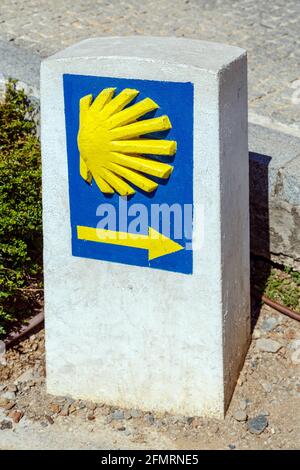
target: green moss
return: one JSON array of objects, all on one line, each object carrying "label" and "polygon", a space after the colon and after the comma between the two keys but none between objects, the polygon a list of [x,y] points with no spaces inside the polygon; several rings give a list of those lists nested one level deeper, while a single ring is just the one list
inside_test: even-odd
[{"label": "green moss", "polygon": [[296,311],[300,312],[300,273],[290,268],[268,262],[264,259],[253,256],[251,259],[251,283],[252,299],[260,299],[263,294],[267,296],[271,299],[279,303]]},{"label": "green moss", "polygon": [[15,81],[8,81],[5,97],[0,104],[0,244],[0,334],[4,334],[13,324],[28,315],[32,314],[32,302],[36,296],[32,293],[39,289],[42,265],[41,249],[42,245],[41,202],[41,179],[40,146],[39,140],[36,134],[36,124],[34,120],[34,109],[23,91],[17,90]]},{"label": "green moss", "polygon": [[300,312],[300,273],[289,268],[277,268],[273,267],[271,271],[266,284],[265,293],[269,298],[299,312]]}]

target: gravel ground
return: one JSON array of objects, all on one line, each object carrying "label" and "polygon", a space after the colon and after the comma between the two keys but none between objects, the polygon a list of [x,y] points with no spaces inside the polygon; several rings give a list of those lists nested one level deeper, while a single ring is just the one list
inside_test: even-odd
[{"label": "gravel ground", "polygon": [[248,50],[249,64],[249,106],[252,113],[300,130],[300,45],[299,24],[300,0],[263,0],[259,2],[255,0],[162,0],[158,1],[151,0],[63,0],[0,0],[0,38],[44,56],[51,54],[82,39],[95,36],[136,35],[176,36],[202,39],[227,43],[239,46]]},{"label": "gravel ground", "polygon": [[44,332],[40,331],[6,353],[6,365],[0,366],[0,449],[269,449],[300,449],[300,324],[264,306],[253,333],[253,339],[230,406],[224,421],[218,421],[189,417],[143,413],[138,410],[121,410],[90,402],[74,400],[69,397],[56,397],[48,395],[45,390],[44,346]]}]

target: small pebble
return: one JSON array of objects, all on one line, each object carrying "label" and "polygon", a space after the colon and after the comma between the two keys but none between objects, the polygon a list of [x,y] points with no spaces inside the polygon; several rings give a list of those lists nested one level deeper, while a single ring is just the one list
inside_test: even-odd
[{"label": "small pebble", "polygon": [[276,341],[269,339],[261,338],[263,339],[258,339],[256,342],[256,349],[263,352],[276,353],[281,349],[282,345]]},{"label": "small pebble", "polygon": [[72,403],[69,408],[69,414],[74,413],[77,409],[77,407],[75,403]]},{"label": "small pebble", "polygon": [[10,410],[15,406],[15,402],[13,401],[9,401],[4,408],[6,409],[4,410]]},{"label": "small pebble", "polygon": [[6,408],[6,407],[9,402],[10,401],[6,398],[0,397],[0,407],[2,408]]},{"label": "small pebble", "polygon": [[241,377],[239,377],[237,381],[237,385],[240,386],[242,386],[244,382],[243,378]]},{"label": "small pebble", "polygon": [[300,348],[300,339],[296,339],[298,340],[295,340],[289,343],[289,349],[296,350]]},{"label": "small pebble", "polygon": [[47,420],[50,425],[54,424],[54,421],[52,417],[48,415],[45,415],[46,420]]},{"label": "small pebble", "polygon": [[78,409],[81,409],[79,410],[86,408],[86,404],[82,401],[80,401],[78,405]]},{"label": "small pebble", "polygon": [[258,329],[254,329],[253,333],[252,334],[252,338],[255,339],[259,339],[261,337],[261,333]]},{"label": "small pebble", "polygon": [[36,384],[36,380],[31,380],[27,382],[27,386],[30,387],[30,388],[35,386]]},{"label": "small pebble", "polygon": [[131,412],[127,410],[127,411],[124,412],[124,419],[129,420],[132,418]]},{"label": "small pebble", "polygon": [[160,420],[156,420],[155,422],[155,426],[158,428],[161,428],[162,427],[164,423]]},{"label": "small pebble", "polygon": [[9,417],[13,420],[13,422],[17,424],[21,420],[24,415],[24,413],[22,411],[18,410],[13,410],[13,411],[9,413]]},{"label": "small pebble", "polygon": [[75,401],[72,397],[66,396],[65,395],[64,400],[66,404],[66,405],[71,406]]},{"label": "small pebble", "polygon": [[247,419],[247,412],[246,414],[245,410],[238,410],[233,413],[233,418],[237,421],[241,422],[245,422]]},{"label": "small pebble", "polygon": [[215,434],[219,433],[220,429],[218,425],[217,424],[213,424],[211,427],[212,433]]},{"label": "small pebble", "polygon": [[1,398],[3,398],[9,400],[14,400],[16,397],[16,395],[14,391],[7,391],[1,394]]},{"label": "small pebble", "polygon": [[187,424],[190,425],[193,423],[194,419],[194,417],[187,417],[186,420]]},{"label": "small pebble", "polygon": [[51,403],[49,407],[51,411],[55,414],[59,414],[61,410],[61,407],[56,403]]},{"label": "small pebble", "polygon": [[266,393],[270,393],[272,390],[272,386],[271,384],[267,382],[264,382],[261,384],[263,389]]},{"label": "small pebble", "polygon": [[296,335],[296,331],[295,330],[290,328],[290,329],[287,330],[285,334],[286,339],[291,340],[295,339]]},{"label": "small pebble", "polygon": [[144,419],[147,423],[148,421],[148,424],[153,425],[155,420],[156,419],[152,416],[154,415],[148,414],[146,415],[145,415]]},{"label": "small pebble", "polygon": [[269,416],[271,414],[266,410],[261,410],[259,413],[259,415],[265,416]]},{"label": "small pebble", "polygon": [[113,420],[120,420],[124,419],[124,412],[121,410],[115,410],[112,414],[111,412],[111,416]]},{"label": "small pebble", "polygon": [[243,400],[240,400],[239,404],[239,408],[242,410],[246,410],[247,406],[247,404],[248,404],[246,399],[241,399]]},{"label": "small pebble", "polygon": [[70,406],[71,405],[67,404],[66,405],[65,404],[60,412],[60,415],[63,416],[68,416],[69,414],[69,410]]},{"label": "small pebble", "polygon": [[267,319],[266,317],[262,323],[261,328],[264,331],[269,332],[276,328],[280,323],[280,321],[276,318],[272,317],[268,317]]},{"label": "small pebble", "polygon": [[32,369],[28,369],[19,376],[14,383],[16,385],[20,384],[21,383],[26,383],[34,379],[35,378],[37,378],[38,374],[33,371]]},{"label": "small pebble", "polygon": [[5,430],[12,429],[13,425],[11,421],[6,420],[2,420],[0,423],[0,430]]},{"label": "small pebble", "polygon": [[253,418],[248,421],[248,430],[253,434],[260,434],[265,430],[268,425],[268,421],[265,415],[259,415]]},{"label": "small pebble", "polygon": [[94,411],[97,407],[97,406],[98,405],[93,402],[92,402],[89,401],[85,403],[88,410]]},{"label": "small pebble", "polygon": [[292,353],[291,358],[291,362],[296,365],[300,364],[300,348],[298,349],[297,349]]},{"label": "small pebble", "polygon": [[133,418],[137,418],[141,417],[141,414],[139,410],[133,409],[129,411],[131,412],[130,413],[132,417]]}]

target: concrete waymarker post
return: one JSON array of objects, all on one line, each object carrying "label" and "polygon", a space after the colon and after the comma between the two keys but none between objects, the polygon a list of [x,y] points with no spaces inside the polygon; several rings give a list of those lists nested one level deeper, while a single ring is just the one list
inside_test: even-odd
[{"label": "concrete waymarker post", "polygon": [[248,345],[250,330],[247,115],[246,53],[239,48],[200,41],[165,38],[91,38],[44,60],[41,74],[44,234],[47,383],[49,393],[92,399],[116,406],[194,415],[223,416],[233,391]]}]

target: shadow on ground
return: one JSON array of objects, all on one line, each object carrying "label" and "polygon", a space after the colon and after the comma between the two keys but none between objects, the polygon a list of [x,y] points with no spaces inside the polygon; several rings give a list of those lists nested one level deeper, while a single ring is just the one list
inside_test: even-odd
[{"label": "shadow on ground", "polygon": [[[249,152],[249,176],[250,210],[250,242],[251,264],[251,329],[253,330],[257,321],[262,301],[262,296],[266,286],[271,269],[270,252],[270,235],[269,212],[269,178],[268,180],[269,165],[271,161],[271,157],[266,155],[253,152]],[[258,257],[257,253],[261,254]]]}]

